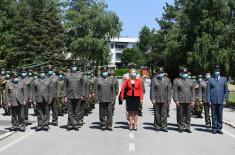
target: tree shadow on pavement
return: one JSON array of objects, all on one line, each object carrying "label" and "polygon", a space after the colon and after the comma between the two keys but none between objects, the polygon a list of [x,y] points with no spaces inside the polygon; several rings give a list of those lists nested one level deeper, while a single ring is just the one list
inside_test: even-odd
[{"label": "tree shadow on pavement", "polygon": [[157,132],[155,127],[145,126],[146,127],[142,127],[145,129],[155,131]]},{"label": "tree shadow on pavement", "polygon": [[101,127],[98,125],[95,125],[93,126],[88,127],[91,129],[97,129],[102,131]]},{"label": "tree shadow on pavement", "polygon": [[145,125],[154,126],[154,124],[152,123],[146,122],[142,123]]},{"label": "tree shadow on pavement", "polygon": [[69,125],[63,125],[61,126],[60,127],[60,128],[65,129],[67,130],[68,126]]},{"label": "tree shadow on pavement", "polygon": [[173,123],[167,123],[168,126],[171,126],[178,127],[178,125]]},{"label": "tree shadow on pavement", "polygon": [[202,132],[212,133],[211,132],[211,130],[210,129],[200,128],[195,128],[195,130]]},{"label": "tree shadow on pavement", "polygon": [[199,124],[191,124],[191,126],[196,127],[203,127],[203,128],[207,126]]},{"label": "tree shadow on pavement", "polygon": [[100,122],[92,122],[93,125],[100,125]]},{"label": "tree shadow on pavement", "polygon": [[115,124],[122,125],[126,125],[127,127],[128,123],[126,122],[115,122]]}]

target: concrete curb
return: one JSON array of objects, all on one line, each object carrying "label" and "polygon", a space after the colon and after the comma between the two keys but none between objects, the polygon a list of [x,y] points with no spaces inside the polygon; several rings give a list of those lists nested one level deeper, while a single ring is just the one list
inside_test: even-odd
[{"label": "concrete curb", "polygon": [[223,120],[223,123],[233,128],[235,128],[235,124],[225,120]]},{"label": "concrete curb", "polygon": [[2,135],[0,135],[0,141],[10,136],[15,133],[15,131],[12,131],[8,132]]}]

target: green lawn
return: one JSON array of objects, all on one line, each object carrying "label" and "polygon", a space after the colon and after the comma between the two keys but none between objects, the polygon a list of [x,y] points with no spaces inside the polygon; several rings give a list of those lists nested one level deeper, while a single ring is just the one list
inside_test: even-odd
[{"label": "green lawn", "polygon": [[235,93],[230,93],[229,96],[229,104],[234,105],[235,107]]}]

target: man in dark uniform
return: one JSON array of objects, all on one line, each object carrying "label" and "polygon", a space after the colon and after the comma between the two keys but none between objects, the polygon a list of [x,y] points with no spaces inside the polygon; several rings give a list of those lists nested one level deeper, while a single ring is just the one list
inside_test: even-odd
[{"label": "man in dark uniform", "polygon": [[65,102],[67,103],[68,111],[68,127],[67,129],[68,131],[74,128],[77,132],[79,129],[79,124],[82,124],[79,114],[81,107],[81,102],[84,98],[85,94],[85,83],[82,72],[78,72],[78,69],[75,63],[74,62],[71,69],[71,73],[68,73],[65,78],[64,95],[65,93]]},{"label": "man in dark uniform", "polygon": [[[118,80],[119,79],[115,78],[115,69],[114,71],[113,69],[109,71],[109,76],[113,78],[114,78],[115,82],[115,95],[117,98],[119,91],[119,85]],[[115,107],[115,101],[113,104],[113,113],[114,115]]]},{"label": "man in dark uniform", "polygon": [[214,77],[212,78],[208,81],[207,94],[208,103],[211,105],[212,119],[212,130],[213,134],[220,133],[218,134],[223,134],[222,130],[222,126],[223,122],[222,121],[223,109],[224,103],[225,105],[228,101],[228,88],[227,79],[226,77],[222,77],[220,73],[221,69],[219,65],[215,65],[214,70]]},{"label": "man in dark uniform", "polygon": [[26,98],[24,88],[24,83],[19,80],[17,73],[15,73],[14,72],[13,77],[11,82],[7,84],[6,89],[6,102],[9,108],[10,107],[11,107],[12,113],[12,125],[11,129],[12,131],[16,131],[18,127],[18,130],[24,132],[25,130],[25,114],[24,107],[26,104]]},{"label": "man in dark uniform", "polygon": [[50,130],[49,129],[49,116],[50,112],[49,108],[50,96],[50,79],[46,77],[46,74],[43,68],[42,70],[41,68],[39,78],[35,79],[32,86],[32,96],[31,98],[33,102],[36,107],[37,118],[38,120],[38,125],[36,129],[36,131],[39,131],[43,129],[46,131]]},{"label": "man in dark uniform", "polygon": [[195,86],[193,80],[189,79],[188,78],[188,72],[187,68],[184,68],[183,70],[181,79],[179,79],[177,83],[178,83],[174,88],[174,99],[178,108],[179,108],[178,114],[179,114],[178,122],[179,128],[179,132],[182,133],[185,126],[186,130],[185,131],[189,133],[191,133],[190,127],[191,125],[191,121],[190,112],[195,103]]},{"label": "man in dark uniform", "polygon": [[211,75],[209,71],[207,74],[206,72],[205,79],[199,80],[199,99],[200,103],[204,106],[205,120],[206,128],[211,128],[210,110],[210,106],[207,100],[207,87],[208,81],[211,77]]},{"label": "man in dark uniform", "polygon": [[156,129],[157,131],[161,129],[162,131],[167,132],[168,132],[167,127],[167,108],[171,101],[171,94],[172,89],[170,80],[166,77],[165,76],[164,68],[160,67],[156,77],[155,75],[151,81],[150,90],[150,98],[154,106],[155,114],[155,123]]},{"label": "man in dark uniform", "polygon": [[28,111],[30,103],[30,98],[31,88],[33,80],[32,77],[29,77],[26,70],[24,68],[21,73],[21,77],[20,81],[24,84],[24,89],[26,100],[26,105],[24,106],[25,118],[25,122],[27,126],[28,124]]},{"label": "man in dark uniform", "polygon": [[102,130],[106,129],[112,131],[112,127],[113,121],[112,116],[113,118],[113,111],[112,113],[113,107],[113,103],[114,105],[116,95],[115,92],[115,79],[111,77],[108,76],[108,74],[107,67],[101,67],[101,76],[95,80],[95,93],[97,102],[99,105],[99,116]]},{"label": "man in dark uniform", "polygon": [[50,108],[52,111],[52,125],[57,126],[58,126],[58,114],[59,102],[58,104],[60,96],[59,87],[59,77],[56,75],[54,75],[53,67],[54,66],[50,65],[48,67],[47,75],[50,81]]},{"label": "man in dark uniform", "polygon": [[[175,92],[174,90],[178,87],[178,84],[179,82],[182,77],[182,75],[183,67],[180,66],[178,70],[179,76],[180,77],[175,78],[173,82],[173,98],[174,100]],[[179,106],[176,105],[176,113],[177,123],[179,127]],[[174,102],[176,103],[175,99]]]}]

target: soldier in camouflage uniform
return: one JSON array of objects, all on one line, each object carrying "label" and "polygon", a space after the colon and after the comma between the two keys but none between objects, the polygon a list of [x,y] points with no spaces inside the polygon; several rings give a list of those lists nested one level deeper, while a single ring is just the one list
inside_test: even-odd
[{"label": "soldier in camouflage uniform", "polygon": [[194,108],[194,114],[196,118],[202,118],[203,105],[200,101],[199,90],[199,83],[202,79],[202,75],[199,75],[198,78],[198,82],[196,78],[197,77],[193,77],[193,78],[195,85],[196,99],[195,105]]},{"label": "soldier in camouflage uniform", "polygon": [[1,72],[0,81],[0,107],[3,107],[3,93],[6,82],[5,79],[6,73],[4,68]]},{"label": "soldier in camouflage uniform", "polygon": [[4,108],[5,112],[3,115],[6,116],[10,116],[11,114],[11,108],[7,106],[6,99],[6,86],[9,82],[10,84],[11,78],[11,73],[10,71],[6,71],[6,74],[4,78],[3,76],[3,81],[2,85],[3,83],[2,87],[3,91],[2,98],[2,107]]}]

